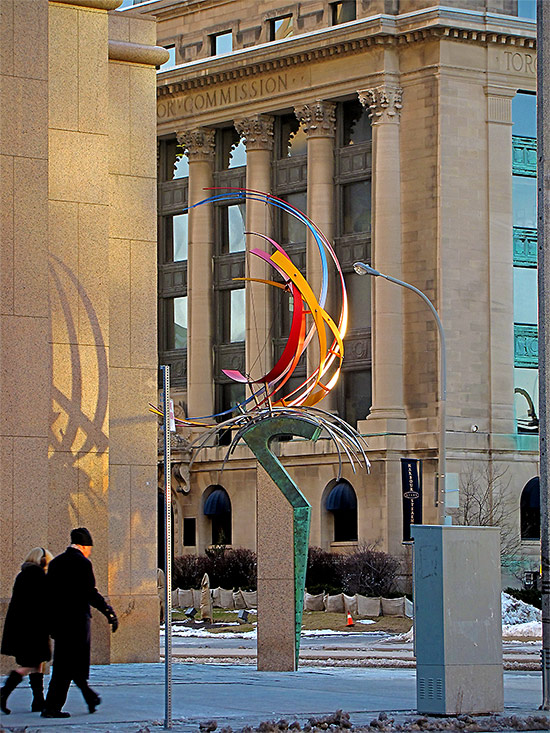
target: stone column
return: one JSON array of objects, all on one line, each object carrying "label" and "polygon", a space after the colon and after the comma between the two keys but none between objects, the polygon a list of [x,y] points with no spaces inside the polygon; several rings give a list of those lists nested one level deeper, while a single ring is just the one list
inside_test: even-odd
[{"label": "stone column", "polygon": [[[213,271],[212,264],[214,237],[212,204],[205,204],[189,211],[187,294],[188,298],[188,344],[193,343],[193,349],[188,348],[187,367],[187,391],[188,411],[190,416],[200,416],[214,414],[214,398],[212,374],[212,348],[213,336],[211,307],[213,287]],[[207,128],[177,131],[178,142],[185,147],[189,158],[189,174],[188,205],[194,204],[210,195],[205,189],[213,186],[213,172],[215,144],[215,130]]]},{"label": "stone column", "polygon": [[[246,286],[246,371],[254,378],[260,377],[269,370],[273,362],[271,339],[272,305],[272,288],[262,283],[249,282]],[[267,193],[271,192],[271,162],[273,143],[273,117],[260,114],[234,121],[235,127],[245,142],[247,154],[246,188]],[[246,231],[270,236],[272,209],[261,202],[246,200]],[[274,271],[260,258],[253,256],[247,256],[247,277],[267,279],[273,279]],[[246,244],[247,252],[252,248],[259,248],[271,252],[271,246],[261,238],[248,234]]]},{"label": "stone column", "polygon": [[[334,146],[335,124],[335,104],[330,102],[317,101],[294,108],[295,113],[307,135],[307,215],[322,231],[331,243],[334,236]],[[307,246],[307,278],[317,296],[320,292],[321,280],[322,276],[321,263],[317,245],[312,235],[308,233]],[[318,343],[314,341],[308,351],[308,373],[317,368],[319,356]],[[335,405],[334,395],[329,395],[323,402],[323,409],[332,409]],[[338,322],[333,306],[334,302],[328,298],[326,306],[327,312]],[[329,264],[329,271],[332,279],[334,268]]]},{"label": "stone column", "polygon": [[[372,264],[378,270],[402,279],[402,267],[399,127],[402,90],[394,84],[387,83],[380,86],[358,92],[361,103],[370,110],[373,132],[373,170],[372,193],[373,224],[372,237]],[[368,420],[382,420],[383,424],[376,427],[376,431],[400,433],[404,431],[403,348],[403,288],[380,278],[372,282],[373,300],[372,331],[373,403]]]},{"label": "stone column", "polygon": [[488,163],[489,227],[489,252],[490,354],[489,368],[490,372],[490,432],[494,434],[508,434],[514,432],[514,412],[513,408],[514,376],[510,364],[514,364],[514,347],[513,332],[509,325],[513,322],[513,250],[512,185],[512,100],[516,90],[492,85],[486,88],[487,102]]}]

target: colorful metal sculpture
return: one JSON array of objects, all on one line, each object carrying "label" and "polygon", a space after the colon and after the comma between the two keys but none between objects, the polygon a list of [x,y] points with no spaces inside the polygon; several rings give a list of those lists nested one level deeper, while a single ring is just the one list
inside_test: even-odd
[{"label": "colorful metal sculpture", "polygon": [[[236,370],[222,370],[233,381],[248,385],[251,394],[235,407],[207,416],[175,420],[179,424],[192,428],[202,427],[203,431],[189,444],[193,454],[191,466],[201,448],[211,444],[216,433],[230,429],[232,438],[223,463],[222,469],[238,443],[243,439],[293,507],[295,622],[295,659],[297,664],[299,649],[311,507],[269,447],[272,437],[282,434],[299,435],[315,441],[323,430],[334,443],[338,452],[340,477],[342,468],[342,454],[346,455],[355,472],[357,463],[368,469],[370,465],[365,453],[365,444],[359,433],[343,420],[317,406],[336,385],[341,371],[344,353],[344,340],[348,322],[348,303],[343,273],[333,248],[321,231],[307,216],[286,201],[262,192],[245,189],[224,189],[219,192],[191,206],[193,208],[208,203],[252,200],[280,210],[302,222],[310,232],[319,252],[321,271],[320,291],[318,296],[281,246],[271,238],[261,233],[246,232],[250,236],[258,236],[273,247],[273,253],[260,249],[250,249],[249,253],[269,264],[282,279],[282,283],[267,279],[239,278],[283,289],[293,300],[293,315],[288,338],[280,358],[268,372],[256,378]],[[318,342],[318,365],[300,386],[284,395],[283,388],[293,374],[300,359],[315,336]],[[341,293],[341,311],[337,324],[325,310],[329,283],[329,258],[334,264]],[[150,406],[155,413],[161,414],[157,408]],[[312,320],[308,329],[308,315]]]}]

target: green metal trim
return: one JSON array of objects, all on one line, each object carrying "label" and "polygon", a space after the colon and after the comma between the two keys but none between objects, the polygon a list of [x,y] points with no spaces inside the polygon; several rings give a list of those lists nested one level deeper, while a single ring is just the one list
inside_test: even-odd
[{"label": "green metal trim", "polygon": [[538,327],[535,325],[519,324],[514,324],[514,367],[523,367],[534,368],[538,367]]},{"label": "green metal trim", "polygon": [[537,172],[537,159],[536,138],[531,138],[516,136],[512,136],[512,174],[535,177]]},{"label": "green metal trim", "polygon": [[537,267],[537,229],[529,228],[513,227],[513,262],[514,266],[529,267],[533,268]]},{"label": "green metal trim", "polygon": [[316,442],[322,429],[300,418],[272,417],[253,425],[243,434],[243,438],[262,466],[287,499],[293,508],[294,579],[295,607],[295,666],[298,666],[307,563],[311,506],[272,451],[270,445],[273,439],[280,435],[298,435]]}]

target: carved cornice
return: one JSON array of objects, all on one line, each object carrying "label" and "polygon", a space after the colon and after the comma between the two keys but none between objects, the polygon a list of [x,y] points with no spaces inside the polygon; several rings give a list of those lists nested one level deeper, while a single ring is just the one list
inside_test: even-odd
[{"label": "carved cornice", "polygon": [[[393,47],[400,45],[447,39],[482,45],[494,44],[500,47],[507,46],[519,49],[533,50],[537,48],[535,38],[519,34],[503,33],[453,27],[449,25],[438,25],[433,27],[390,33],[382,31],[376,31],[365,37],[342,40],[329,40],[321,47],[297,51],[289,48],[287,54],[283,56],[283,49],[278,45],[276,56],[247,62],[246,55],[255,49],[243,49],[243,57],[240,66],[227,66],[227,60],[219,59],[220,68],[213,70],[213,59],[209,58],[200,63],[194,62],[193,69],[179,68],[179,74],[190,74],[186,79],[158,78],[158,97],[169,96],[226,82],[243,80],[261,74],[282,71],[291,67],[338,56],[351,56],[362,53],[367,49],[373,47]],[[177,72],[165,72],[173,77]]]},{"label": "carved cornice", "polygon": [[269,115],[259,114],[233,121],[235,128],[244,141],[246,146],[247,151],[252,150],[272,150],[273,144],[273,126],[274,118]]},{"label": "carved cornice", "polygon": [[332,102],[318,101],[316,102],[302,105],[295,108],[295,115],[301,123],[304,130],[309,137],[316,137],[321,138],[334,137],[336,116],[335,111],[336,105]]},{"label": "carved cornice", "polygon": [[364,107],[369,109],[369,115],[373,125],[388,122],[399,122],[400,111],[402,107],[402,89],[396,86],[386,84],[380,86],[358,91],[359,100]]},{"label": "carved cornice", "polygon": [[178,141],[185,149],[191,161],[201,160],[210,162],[214,160],[215,146],[215,130],[210,128],[202,127],[200,128],[177,131],[176,135]]}]

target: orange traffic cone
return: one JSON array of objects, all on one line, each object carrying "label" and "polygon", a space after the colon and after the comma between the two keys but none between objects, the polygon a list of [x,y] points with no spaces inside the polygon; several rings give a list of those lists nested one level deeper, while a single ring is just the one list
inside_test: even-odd
[{"label": "orange traffic cone", "polygon": [[351,614],[348,610],[347,615],[347,621],[346,626],[353,626],[354,624],[354,622]]}]

